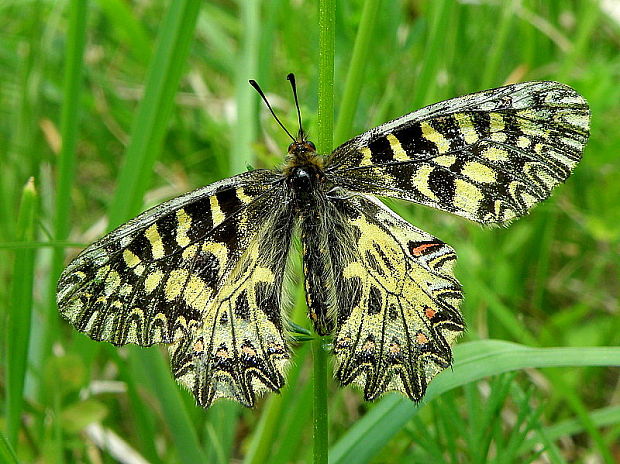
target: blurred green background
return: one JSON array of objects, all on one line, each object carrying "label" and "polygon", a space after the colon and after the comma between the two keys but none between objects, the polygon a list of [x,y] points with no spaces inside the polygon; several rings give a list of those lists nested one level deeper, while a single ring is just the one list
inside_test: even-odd
[{"label": "blurred green background", "polygon": [[[312,453],[312,386],[307,343],[296,343],[293,367],[282,395],[270,395],[250,411],[225,402],[204,411],[171,380],[163,350],[113,346],[90,341],[57,317],[54,281],[68,259],[112,226],[163,200],[245,170],[247,165],[272,168],[280,163],[289,140],[260,104],[247,79],[258,79],[284,123],[294,130],[297,119],[285,74],[296,72],[305,127],[315,134],[319,51],[318,2],[305,1],[11,0],[0,2],[0,360],[0,462],[34,462],[309,462]],[[584,95],[592,107],[592,134],[582,161],[571,178],[531,214],[505,229],[485,229],[447,214],[400,203],[390,203],[406,219],[452,245],[460,256],[456,272],[466,292],[463,310],[469,329],[455,350],[455,369],[439,376],[419,408],[394,394],[368,405],[357,390],[329,384],[331,462],[620,462],[620,369],[620,325],[618,298],[620,235],[620,126],[620,4],[619,0],[336,1],[335,145],[382,122],[439,100],[522,80],[549,79],[567,83]],[[308,327],[300,285],[292,291],[295,322]]]}]

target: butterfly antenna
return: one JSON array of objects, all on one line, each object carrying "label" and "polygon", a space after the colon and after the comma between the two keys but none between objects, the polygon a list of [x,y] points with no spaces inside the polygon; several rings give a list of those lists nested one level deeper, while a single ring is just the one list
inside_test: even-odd
[{"label": "butterfly antenna", "polygon": [[299,138],[303,139],[304,131],[303,131],[301,114],[299,105],[298,100],[295,77],[293,73],[288,73],[287,78],[290,82],[294,96],[295,103],[297,111],[299,126]]},{"label": "butterfly antenna", "polygon": [[291,139],[295,142],[296,140],[286,128],[276,115],[262,90],[258,84],[255,80],[251,79],[249,82],[259,94],[263,100],[270,111],[274,118]]}]

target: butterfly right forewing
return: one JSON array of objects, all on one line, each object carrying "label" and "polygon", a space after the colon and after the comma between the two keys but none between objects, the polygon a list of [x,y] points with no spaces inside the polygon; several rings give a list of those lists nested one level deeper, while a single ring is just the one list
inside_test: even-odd
[{"label": "butterfly right forewing", "polygon": [[503,223],[525,214],[532,206],[548,197],[555,186],[566,180],[579,160],[589,134],[590,111],[584,98],[568,86],[555,82],[527,82],[471,94],[437,103],[377,127],[354,138],[336,149],[327,162],[326,172],[335,183],[349,190],[404,199],[453,213],[481,223]]}]

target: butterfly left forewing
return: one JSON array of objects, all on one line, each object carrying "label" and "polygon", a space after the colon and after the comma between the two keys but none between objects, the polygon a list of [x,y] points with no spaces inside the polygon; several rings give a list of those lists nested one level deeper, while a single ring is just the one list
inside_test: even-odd
[{"label": "butterfly left forewing", "polygon": [[333,182],[349,190],[399,198],[450,212],[480,223],[505,223],[526,213],[532,206],[548,197],[555,186],[566,180],[579,160],[589,134],[590,113],[586,100],[570,87],[556,82],[526,82],[459,97],[432,105],[382,125],[356,137],[336,149],[327,163],[326,173]]},{"label": "butterfly left forewing", "polygon": [[129,343],[147,346],[157,343],[170,343],[187,331],[201,319],[205,302],[211,298],[227,266],[234,265],[245,244],[256,232],[258,224],[247,220],[246,216],[257,216],[256,212],[268,204],[274,189],[270,183],[273,179],[267,171],[253,171],[224,180],[171,200],[147,211],[113,231],[81,252],[63,271],[57,286],[57,300],[60,314],[82,332],[96,340],[108,341],[117,345]]},{"label": "butterfly left forewing", "polygon": [[430,380],[452,362],[451,345],[465,327],[458,309],[462,297],[460,285],[453,275],[452,269],[456,256],[449,246],[432,236],[412,226],[378,201],[369,197],[356,196],[345,200],[338,200],[343,219],[356,237],[347,259],[334,271],[339,288],[338,307],[338,319],[333,346],[337,364],[336,377],[344,385],[353,383],[363,387],[366,400],[372,400],[388,391],[399,391],[416,402],[421,399]]}]

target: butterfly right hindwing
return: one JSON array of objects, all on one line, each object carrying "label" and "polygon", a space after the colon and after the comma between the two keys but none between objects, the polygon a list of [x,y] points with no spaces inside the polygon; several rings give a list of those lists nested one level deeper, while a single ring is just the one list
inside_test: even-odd
[{"label": "butterfly right hindwing", "polygon": [[417,401],[421,399],[430,380],[452,362],[451,345],[465,327],[458,308],[462,297],[460,285],[453,275],[452,269],[456,256],[449,246],[432,236],[412,226],[375,199],[361,195],[342,196],[334,195],[324,210],[324,239],[302,234],[303,247],[313,246],[305,242],[320,240],[323,244],[320,258],[305,263],[305,276],[321,275],[313,266],[318,266],[329,281],[323,282],[315,278],[308,289],[311,301],[322,294],[312,289],[329,288],[328,299],[335,312],[331,315],[335,324],[333,350],[336,360],[336,378],[344,385],[353,383],[363,387],[366,400],[372,400],[388,391],[398,391]]}]

